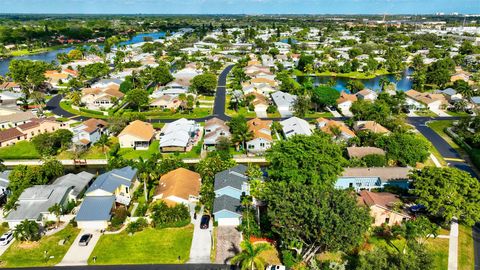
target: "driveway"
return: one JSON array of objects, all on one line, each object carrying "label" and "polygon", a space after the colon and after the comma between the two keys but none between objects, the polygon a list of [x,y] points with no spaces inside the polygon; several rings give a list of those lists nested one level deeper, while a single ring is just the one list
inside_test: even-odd
[{"label": "driveway", "polygon": [[210,256],[212,244],[212,230],[213,224],[211,219],[208,229],[201,229],[200,226],[201,216],[203,215],[198,215],[196,220],[194,220],[194,230],[191,248],[190,253],[190,259],[187,263],[210,263]]},{"label": "driveway", "polygon": [[4,254],[3,253],[7,252],[6,251],[11,245],[15,240],[16,239],[12,239],[12,241],[10,241],[10,243],[4,246],[0,246],[0,256]]},{"label": "driveway", "polygon": [[[58,265],[62,266],[88,265],[88,259],[93,251],[93,250],[99,239],[102,234],[96,230],[82,230],[76,238],[70,248],[67,252],[62,260]],[[79,246],[79,241],[82,235],[87,233],[91,233],[93,236],[88,245],[86,246]]]},{"label": "driveway", "polygon": [[217,239],[216,254],[216,258],[215,263],[224,264],[229,263],[230,259],[234,256],[240,252],[241,233],[237,230],[235,226],[218,226],[217,229]]}]

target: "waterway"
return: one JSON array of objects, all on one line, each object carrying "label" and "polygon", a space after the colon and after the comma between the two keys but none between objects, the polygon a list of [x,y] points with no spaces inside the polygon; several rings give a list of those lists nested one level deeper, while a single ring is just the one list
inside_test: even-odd
[{"label": "waterway", "polygon": [[[372,79],[358,79],[364,84],[366,88],[374,90],[381,90],[380,83],[381,78],[385,77],[391,82],[396,83],[397,90],[402,91],[407,91],[411,89],[413,83],[411,77],[410,77],[413,73],[413,69],[409,68],[400,74],[399,80],[397,80],[396,76],[392,74],[386,75],[381,75],[376,77]],[[312,78],[314,85],[324,84],[328,83],[330,79],[334,79],[336,83],[333,87],[339,91],[344,91],[348,92],[348,89],[346,87],[347,83],[352,79],[347,78],[327,76],[313,76]],[[299,76],[297,79],[300,83],[308,77],[303,76]]]},{"label": "waterway", "polygon": [[[71,47],[63,48],[42,53],[21,56],[9,58],[0,61],[0,75],[4,76],[8,71],[9,65],[12,60],[17,59],[21,59],[41,61],[48,62],[57,61],[57,54],[63,53],[67,53],[75,47]],[[121,45],[129,45],[137,43],[143,42],[145,37],[151,37],[153,40],[165,37],[165,32],[155,32],[151,33],[144,33],[133,36],[130,40],[119,43]]]}]

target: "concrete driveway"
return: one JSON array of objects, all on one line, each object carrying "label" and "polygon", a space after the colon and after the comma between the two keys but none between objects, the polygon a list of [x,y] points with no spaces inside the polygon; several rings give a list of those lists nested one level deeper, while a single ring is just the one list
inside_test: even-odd
[{"label": "concrete driveway", "polygon": [[190,258],[188,263],[210,263],[210,256],[212,244],[212,230],[213,226],[212,219],[210,220],[209,229],[201,229],[200,227],[201,215],[199,215],[195,221],[194,219],[194,230],[191,248],[190,253]]},{"label": "concrete driveway", "polygon": [[[62,260],[57,266],[66,266],[87,265],[88,263],[88,259],[93,251],[93,250],[99,239],[102,234],[96,230],[82,230],[76,238],[70,248],[67,252]],[[90,232],[93,236],[88,245],[86,246],[79,246],[79,241],[82,235],[86,234]]]},{"label": "concrete driveway", "polygon": [[3,253],[7,252],[6,251],[11,245],[15,240],[16,239],[12,239],[12,241],[8,244],[4,246],[0,246],[0,256],[4,254]]},{"label": "concrete driveway", "polygon": [[217,239],[216,254],[216,258],[215,262],[221,264],[228,264],[231,258],[240,252],[241,233],[237,230],[235,226],[218,226],[217,229]]}]

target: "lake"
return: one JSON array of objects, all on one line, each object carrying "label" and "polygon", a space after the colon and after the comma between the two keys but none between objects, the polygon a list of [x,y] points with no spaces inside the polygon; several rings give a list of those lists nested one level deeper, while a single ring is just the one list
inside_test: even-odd
[{"label": "lake", "polygon": [[[372,79],[358,79],[364,84],[366,88],[374,90],[380,90],[379,82],[382,77],[386,77],[390,82],[395,82],[398,90],[403,91],[407,91],[411,89],[413,83],[410,77],[413,73],[413,69],[409,68],[404,71],[401,75],[400,80],[396,81],[395,75],[384,75],[378,76]],[[352,80],[348,78],[335,77],[329,76],[314,76],[312,77],[314,85],[325,84],[332,78],[337,82],[333,87],[339,91],[344,91],[349,92],[346,86],[349,80]],[[300,83],[306,78],[300,75],[297,79]]]},{"label": "lake", "polygon": [[[23,59],[40,61],[49,62],[57,60],[56,56],[60,53],[67,53],[75,47],[71,46],[73,47],[64,48],[37,54],[8,58],[0,61],[0,75],[4,76],[8,71],[9,65],[12,60],[17,59]],[[129,45],[142,42],[144,41],[144,37],[149,37],[153,38],[153,40],[165,37],[165,32],[156,32],[152,33],[144,33],[133,36],[130,40],[126,41],[120,43],[120,45]]]}]

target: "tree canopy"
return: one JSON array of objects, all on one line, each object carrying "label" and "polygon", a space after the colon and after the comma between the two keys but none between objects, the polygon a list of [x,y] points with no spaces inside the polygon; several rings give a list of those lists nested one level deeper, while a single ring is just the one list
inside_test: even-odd
[{"label": "tree canopy", "polygon": [[204,74],[198,75],[192,79],[191,86],[191,88],[197,92],[198,94],[213,95],[215,91],[215,89],[217,85],[217,79],[216,75],[210,73],[206,73]]}]

